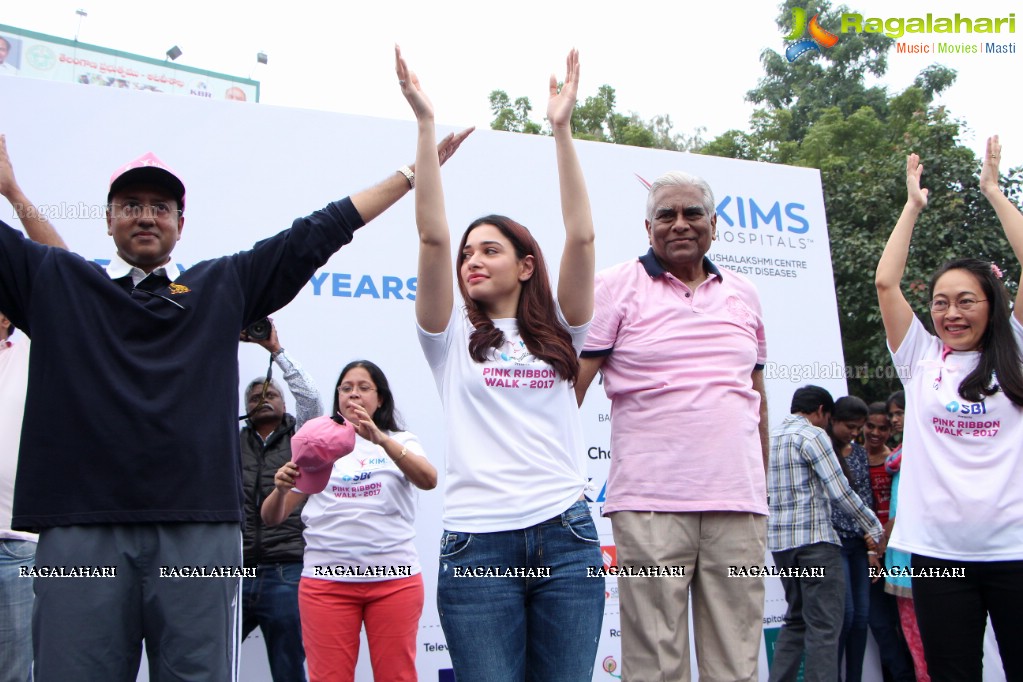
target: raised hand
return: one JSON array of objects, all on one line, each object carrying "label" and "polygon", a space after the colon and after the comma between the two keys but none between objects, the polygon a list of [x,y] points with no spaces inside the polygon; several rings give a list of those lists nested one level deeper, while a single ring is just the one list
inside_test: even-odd
[{"label": "raised hand", "polygon": [[365,439],[375,444],[380,444],[386,436],[383,433],[377,426],[368,412],[362,404],[353,404],[352,407],[356,416],[356,420],[352,420],[352,424],[358,434]]},{"label": "raised hand", "polygon": [[457,150],[461,144],[476,128],[473,126],[457,133],[450,133],[442,139],[437,148],[439,161],[442,166]]},{"label": "raised hand", "polygon": [[0,195],[6,198],[11,204],[22,223],[29,238],[38,243],[67,250],[67,246],[48,219],[36,208],[20,188],[15,178],[13,168],[6,145],[5,135],[0,134]]},{"label": "raised hand", "polygon": [[12,192],[18,187],[14,175],[13,169],[6,146],[6,140],[4,135],[0,135],[0,195],[9,198]]},{"label": "raised hand", "polygon": [[410,104],[418,121],[432,120],[434,116],[433,105],[423,91],[417,76],[409,68],[401,53],[400,47],[395,45],[396,72],[400,88],[403,95]]},{"label": "raised hand", "polygon": [[907,204],[912,204],[918,208],[922,208],[927,206],[929,190],[925,188],[921,188],[920,184],[923,168],[918,155],[914,153],[907,157],[906,179],[907,189]]},{"label": "raised hand", "polygon": [[579,76],[579,67],[578,50],[572,49],[567,58],[566,76],[560,92],[557,87],[557,80],[554,74],[551,75],[549,85],[550,97],[547,108],[547,117],[552,128],[570,126],[572,114],[575,105],[578,92]]},{"label": "raised hand", "polygon": [[999,137],[996,135],[987,139],[986,149],[982,165],[982,169],[980,177],[980,190],[986,197],[991,192],[1000,192],[999,183],[999,165],[1001,153],[1001,145],[999,141]]}]

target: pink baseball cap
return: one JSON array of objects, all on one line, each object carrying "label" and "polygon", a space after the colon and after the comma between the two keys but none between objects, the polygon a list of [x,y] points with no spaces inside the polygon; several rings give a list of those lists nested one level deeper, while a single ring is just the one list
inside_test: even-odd
[{"label": "pink baseball cap", "polygon": [[339,416],[340,423],[332,417],[322,416],[306,422],[291,439],[292,461],[298,466],[300,474],[295,487],[300,493],[315,494],[324,490],[329,480],[333,465],[337,460],[353,451],[355,443],[355,431],[353,425]]},{"label": "pink baseball cap", "polygon": [[147,153],[117,169],[111,176],[108,197],[108,203],[115,192],[126,186],[137,184],[143,184],[157,186],[169,191],[176,200],[180,209],[184,210],[185,200],[185,188],[183,183],[174,171],[164,163],[152,152]]}]

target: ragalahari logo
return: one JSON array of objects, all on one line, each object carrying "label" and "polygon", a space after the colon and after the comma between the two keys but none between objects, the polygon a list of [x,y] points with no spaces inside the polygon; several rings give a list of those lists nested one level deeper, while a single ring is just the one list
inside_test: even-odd
[{"label": "ragalahari logo", "polygon": [[[789,45],[786,51],[786,57],[789,62],[793,62],[799,57],[807,52],[814,50],[821,53],[821,47],[830,48],[837,44],[839,37],[821,27],[818,20],[820,14],[816,14],[807,22],[805,9],[797,7],[792,9],[792,29],[789,35],[785,37],[785,41],[796,41]],[[809,37],[803,37],[808,31]]]}]

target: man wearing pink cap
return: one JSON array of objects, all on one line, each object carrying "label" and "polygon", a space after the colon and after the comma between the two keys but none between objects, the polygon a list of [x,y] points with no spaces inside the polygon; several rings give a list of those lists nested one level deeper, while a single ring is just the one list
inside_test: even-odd
[{"label": "man wearing pink cap", "polygon": [[[0,221],[0,308],[33,339],[12,528],[40,532],[36,559],[33,628],[36,680],[40,682],[135,680],[145,640],[151,679],[233,680],[237,678],[239,582],[242,571],[240,524],[243,520],[236,410],[238,382],[237,349],[239,330],[286,305],[333,253],[353,239],[353,232],[407,194],[415,179],[407,166],[378,184],[295,221],[291,228],[256,244],[251,250],[195,264],[183,273],[170,258],[184,226],[185,186],[177,174],[150,152],[113,174],[108,197],[107,226],[117,252],[106,269],[69,252],[38,245]],[[450,156],[468,133],[447,138],[438,149],[443,160]]]},{"label": "man wearing pink cap", "polygon": [[653,182],[648,196],[646,228],[651,248],[647,254],[597,274],[594,315],[584,349],[576,389],[580,402],[598,369],[603,372],[605,390],[612,403],[611,465],[603,513],[611,518],[619,566],[685,566],[684,577],[619,579],[624,680],[690,680],[688,620],[690,593],[700,680],[756,680],[765,596],[762,578],[729,579],[729,566],[761,566],[765,556],[767,501],[765,472],[768,452],[766,403],[763,380],[766,346],[760,303],[754,286],[738,274],[716,266],[705,256],[717,234],[714,194],[703,179],[673,171]]}]

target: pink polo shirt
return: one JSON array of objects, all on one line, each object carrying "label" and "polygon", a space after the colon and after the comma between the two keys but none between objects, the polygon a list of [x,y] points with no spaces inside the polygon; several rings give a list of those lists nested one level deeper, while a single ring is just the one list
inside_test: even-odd
[{"label": "pink polo shirt", "polygon": [[607,356],[602,367],[605,391],[612,402],[611,464],[604,515],[623,510],[676,512],[733,511],[768,514],[767,496],[759,429],[760,394],[753,388],[751,374],[766,361],[766,343],[759,297],[752,283],[732,271],[717,267],[706,258],[704,264],[711,276],[693,291],[662,267],[651,252],[596,275],[595,312],[582,356]]}]

